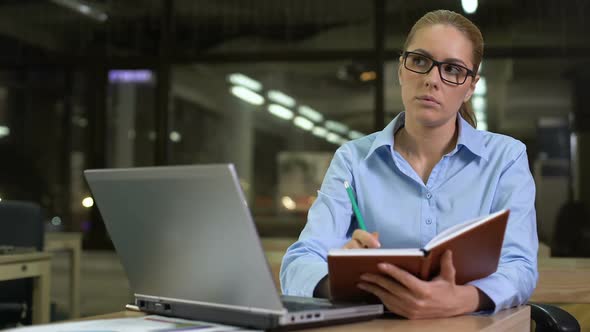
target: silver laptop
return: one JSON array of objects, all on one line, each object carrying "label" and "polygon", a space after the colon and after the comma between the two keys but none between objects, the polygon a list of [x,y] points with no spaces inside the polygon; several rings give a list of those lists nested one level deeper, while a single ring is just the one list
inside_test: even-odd
[{"label": "silver laptop", "polygon": [[337,304],[324,299],[279,296],[233,164],[90,170],[84,172],[105,224],[126,272],[138,307],[145,312],[263,329],[304,327],[375,318],[383,313],[382,304]]}]

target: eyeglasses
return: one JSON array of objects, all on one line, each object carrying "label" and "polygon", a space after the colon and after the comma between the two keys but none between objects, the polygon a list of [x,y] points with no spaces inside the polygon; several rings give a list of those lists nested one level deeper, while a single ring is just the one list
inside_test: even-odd
[{"label": "eyeglasses", "polygon": [[405,68],[410,71],[421,74],[426,74],[430,72],[434,66],[438,67],[440,76],[443,82],[455,85],[460,85],[464,84],[468,76],[475,77],[475,73],[471,70],[463,66],[456,64],[457,63],[441,62],[437,61],[425,55],[414,52],[404,51],[402,56],[404,65]]}]

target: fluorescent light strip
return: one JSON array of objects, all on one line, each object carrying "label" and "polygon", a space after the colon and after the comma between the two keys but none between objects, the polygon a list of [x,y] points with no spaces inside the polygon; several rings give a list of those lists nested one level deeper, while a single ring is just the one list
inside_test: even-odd
[{"label": "fluorescent light strip", "polygon": [[288,107],[294,107],[296,102],[293,98],[277,90],[270,90],[267,95],[269,99],[273,101],[281,104]]},{"label": "fluorescent light strip", "polygon": [[340,142],[342,139],[340,136],[334,133],[328,133],[326,136],[326,140],[331,143],[336,144],[340,144]]},{"label": "fluorescent light strip", "polygon": [[351,130],[348,135],[351,139],[357,139],[365,136],[366,135],[358,131],[352,130]]},{"label": "fluorescent light strip", "polygon": [[80,0],[49,0],[52,2],[63,7],[74,11],[100,22],[104,22],[108,19],[108,15],[103,11],[96,8],[87,3]]},{"label": "fluorescent light strip", "polygon": [[476,86],[474,93],[474,95],[479,96],[486,95],[487,91],[487,83],[485,77],[481,77],[480,75],[480,78],[477,83]]},{"label": "fluorescent light strip", "polygon": [[325,123],[325,127],[329,130],[342,134],[346,134],[348,131],[348,127],[345,125],[339,122],[330,120],[327,120]]},{"label": "fluorescent light strip", "polygon": [[296,116],[293,121],[296,126],[303,129],[303,130],[310,131],[314,126],[313,122],[301,116]]},{"label": "fluorescent light strip", "polygon": [[235,85],[242,86],[254,91],[260,91],[262,88],[262,84],[259,82],[247,76],[240,73],[233,73],[227,76],[228,81]]},{"label": "fluorescent light strip", "polygon": [[300,114],[315,122],[319,122],[323,121],[324,118],[322,114],[308,106],[303,105],[298,108]]},{"label": "fluorescent light strip", "polygon": [[262,105],[265,101],[264,97],[263,97],[255,92],[244,87],[240,86],[233,86],[230,90],[233,95],[251,104],[256,105]]},{"label": "fluorescent light strip", "polygon": [[472,104],[474,111],[479,112],[485,112],[486,106],[486,98],[482,96],[474,96],[472,100]]},{"label": "fluorescent light strip", "polygon": [[325,138],[328,133],[328,130],[322,127],[317,126],[312,129],[312,134],[316,136],[321,138]]},{"label": "fluorescent light strip", "polygon": [[293,119],[294,115],[294,112],[280,105],[276,104],[270,104],[268,107],[268,111],[272,114],[282,119],[289,120]]},{"label": "fluorescent light strip", "polygon": [[10,134],[10,130],[9,127],[5,126],[0,126],[0,138],[7,136]]}]

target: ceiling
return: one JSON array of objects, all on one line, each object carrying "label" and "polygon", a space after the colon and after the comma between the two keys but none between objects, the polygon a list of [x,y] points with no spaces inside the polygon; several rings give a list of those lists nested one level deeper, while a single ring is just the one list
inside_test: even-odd
[{"label": "ceiling", "polygon": [[[265,87],[280,89],[298,100],[319,110],[329,118],[342,121],[362,132],[373,131],[374,87],[352,76],[337,75],[353,64],[370,65],[366,58],[374,47],[374,7],[372,1],[339,0],[171,0],[173,14],[170,23],[169,55],[187,59],[201,54],[218,55],[235,54],[230,63],[198,64],[207,67],[222,81],[227,73],[241,72],[261,81]],[[482,71],[487,80],[488,120],[491,129],[520,137],[534,137],[536,120],[542,116],[565,116],[572,109],[571,80],[564,74],[588,63],[590,1],[480,0],[478,12],[470,17],[482,30],[486,43],[486,55]],[[159,54],[164,0],[105,0],[85,1],[88,5],[107,14],[109,18],[102,23],[49,0],[5,0],[0,3],[0,46],[4,44],[5,56],[15,57],[32,52],[82,57],[91,55],[147,57]],[[385,0],[384,4],[385,44],[389,59],[385,68],[386,117],[390,118],[402,110],[395,70],[397,63],[392,55],[401,47],[405,35],[414,21],[427,11],[439,8],[461,11],[460,0],[413,1]],[[247,62],[238,60],[244,54],[253,54]],[[313,61],[314,54],[321,53],[321,61]]]}]

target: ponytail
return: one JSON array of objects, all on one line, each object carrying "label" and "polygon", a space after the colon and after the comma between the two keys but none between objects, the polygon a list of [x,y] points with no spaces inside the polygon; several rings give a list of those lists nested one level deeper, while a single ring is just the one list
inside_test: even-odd
[{"label": "ponytail", "polygon": [[463,119],[465,119],[472,127],[476,128],[477,126],[477,121],[476,116],[472,108],[470,103],[463,102],[459,110],[459,112]]}]

